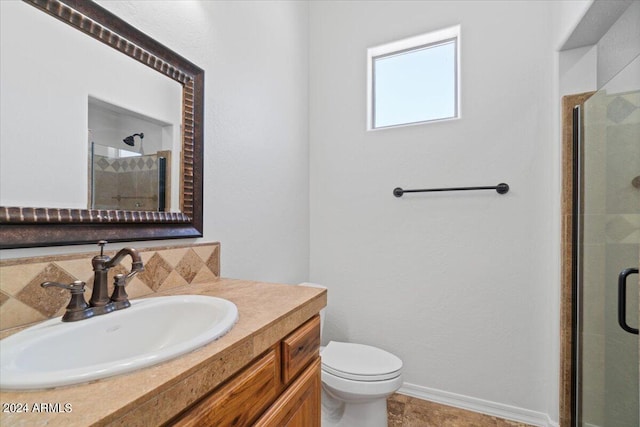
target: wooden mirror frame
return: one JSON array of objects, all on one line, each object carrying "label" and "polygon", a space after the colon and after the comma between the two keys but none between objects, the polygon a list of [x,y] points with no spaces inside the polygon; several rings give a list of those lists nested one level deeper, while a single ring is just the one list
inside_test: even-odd
[{"label": "wooden mirror frame", "polygon": [[203,213],[202,209],[203,187],[203,130],[204,70],[156,41],[94,2],[86,0],[22,0],[109,46],[178,82],[183,86],[182,107],[182,149],[180,201],[181,212],[131,211],[20,207],[0,207],[0,249],[64,245],[92,243],[102,239],[115,242],[123,241],[202,237]]}]

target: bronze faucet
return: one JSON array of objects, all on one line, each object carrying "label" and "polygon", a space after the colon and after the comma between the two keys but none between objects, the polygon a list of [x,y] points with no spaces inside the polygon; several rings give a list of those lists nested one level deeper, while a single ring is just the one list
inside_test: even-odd
[{"label": "bronze faucet", "polygon": [[[143,263],[137,250],[133,248],[128,247],[121,249],[112,259],[108,256],[104,255],[104,247],[108,241],[102,240],[97,243],[101,247],[100,254],[91,259],[94,272],[94,280],[92,296],[89,302],[90,306],[93,307],[97,314],[107,313],[116,309],[111,297],[108,294],[108,273],[109,269],[119,264],[126,255],[132,256],[132,271],[123,277],[125,282],[139,272],[144,270]],[[119,297],[116,293],[123,289],[124,283],[121,278],[116,277],[115,282],[114,296]],[[121,308],[127,308],[123,306]]]},{"label": "bronze faucet", "polygon": [[[51,282],[45,282],[40,285],[45,288],[53,286],[70,290],[72,295],[71,300],[62,321],[74,321],[81,320],[113,311],[126,308],[131,305],[125,290],[126,281],[139,272],[144,271],[143,263],[137,250],[129,247],[123,248],[112,258],[104,254],[104,247],[108,241],[102,240],[97,243],[101,247],[100,254],[91,259],[94,272],[94,281],[92,295],[88,305],[84,299],[85,282],[77,281],[69,285]],[[119,264],[127,254],[132,260],[132,271],[125,275],[121,274],[115,275],[113,294],[109,298],[108,291],[108,273],[109,269]]]}]

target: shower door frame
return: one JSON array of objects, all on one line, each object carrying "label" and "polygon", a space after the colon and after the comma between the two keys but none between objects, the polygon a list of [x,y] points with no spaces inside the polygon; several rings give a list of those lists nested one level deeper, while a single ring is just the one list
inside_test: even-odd
[{"label": "shower door frame", "polygon": [[575,107],[580,107],[577,114],[581,115],[584,104],[596,91],[564,96],[562,100],[562,195],[561,206],[562,224],[561,275],[560,338],[560,406],[559,411],[560,427],[574,427],[576,423],[577,408],[579,403],[575,392],[577,385],[578,367],[575,362],[578,348],[577,335],[577,307],[575,303],[577,299],[577,276],[578,248],[576,244],[580,230],[575,220],[575,214],[579,206],[579,186],[578,157],[575,151],[575,142],[582,132],[580,119],[578,128],[574,128]]}]

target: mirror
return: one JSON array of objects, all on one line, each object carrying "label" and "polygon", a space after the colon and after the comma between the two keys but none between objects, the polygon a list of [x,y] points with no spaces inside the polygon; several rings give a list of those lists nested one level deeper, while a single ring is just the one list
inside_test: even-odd
[{"label": "mirror", "polygon": [[[89,243],[102,239],[117,241],[202,237],[202,127],[204,71],[91,1],[79,0],[25,0],[21,2],[2,2],[2,115],[0,204],[0,248],[12,248]],[[118,188],[114,181],[104,184],[95,178],[97,160],[109,171],[108,161],[114,169],[133,164],[130,157],[125,164],[126,149],[157,169],[153,183],[146,177],[120,187],[129,189],[133,186],[149,188],[135,194],[122,191],[111,194],[100,190]],[[9,33],[25,23],[29,23],[19,37]],[[106,153],[118,153],[115,159]],[[41,50],[28,51],[35,46]],[[115,203],[104,202],[106,197]]]}]

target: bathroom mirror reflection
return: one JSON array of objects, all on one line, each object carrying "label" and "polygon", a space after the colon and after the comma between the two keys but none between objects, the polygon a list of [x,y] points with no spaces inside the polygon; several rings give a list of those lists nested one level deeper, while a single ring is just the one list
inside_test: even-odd
[{"label": "bathroom mirror reflection", "polygon": [[180,112],[173,104],[168,104],[167,109],[173,111],[174,123],[147,116],[94,98],[89,98],[88,110],[89,162],[88,209],[110,209],[132,211],[179,211],[177,190],[170,184],[177,181],[177,173],[173,172],[179,170],[178,160],[181,148],[179,144],[179,124]]},{"label": "bathroom mirror reflection", "polygon": [[90,202],[89,209],[100,209],[136,211],[156,211],[163,212],[167,210],[167,194],[171,187],[167,185],[166,166],[170,150],[164,155],[160,152],[148,155],[101,145],[92,142],[89,166],[90,172],[89,198]]}]

